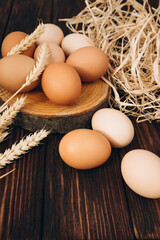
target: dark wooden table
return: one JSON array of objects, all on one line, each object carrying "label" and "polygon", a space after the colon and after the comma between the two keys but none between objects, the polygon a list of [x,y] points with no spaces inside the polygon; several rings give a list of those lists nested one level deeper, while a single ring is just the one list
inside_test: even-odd
[{"label": "dark wooden table", "polygon": [[[83,171],[73,169],[67,166],[61,159],[58,152],[58,145],[63,135],[57,134],[51,134],[48,138],[43,140],[41,145],[33,149],[10,165],[0,171],[0,175],[4,174],[12,169],[17,168],[11,174],[0,180],[0,240],[19,240],[33,239],[54,240],[66,239],[105,240],[116,239],[121,240],[144,239],[160,239],[160,199],[153,200],[144,198],[131,191],[124,182],[122,178],[120,168],[121,160],[125,153],[132,149],[141,148],[149,150],[160,156],[160,129],[158,123],[153,123],[145,122],[137,124],[134,118],[131,118],[135,128],[135,136],[133,142],[125,148],[119,149],[113,149],[112,153],[107,163],[95,169]],[[77,0],[73,1],[69,0],[38,0],[0,0],[0,36],[1,42],[6,34],[12,31],[18,30],[30,33],[34,30],[38,23],[38,18],[43,20],[44,23],[50,22],[58,24],[63,29],[65,34],[68,33],[64,22],[58,22],[59,18],[71,17],[79,12],[85,5],[84,0]],[[19,140],[30,132],[18,127],[13,126],[9,136],[5,141],[0,144],[0,151],[2,152],[7,148],[11,147],[12,143]]]}]

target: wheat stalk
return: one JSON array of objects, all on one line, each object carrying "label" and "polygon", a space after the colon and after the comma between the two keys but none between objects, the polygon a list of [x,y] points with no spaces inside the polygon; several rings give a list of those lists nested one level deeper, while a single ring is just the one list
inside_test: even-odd
[{"label": "wheat stalk", "polygon": [[11,55],[15,55],[19,54],[24,51],[28,49],[33,44],[34,44],[39,37],[44,31],[44,26],[43,22],[40,22],[36,29],[35,28],[34,32],[29,35],[28,35],[23,39],[22,39],[20,43],[15,45],[10,51],[7,55],[7,56]]},{"label": "wheat stalk", "polygon": [[0,180],[1,179],[5,177],[14,171],[15,171],[15,168],[10,171],[0,176]]},{"label": "wheat stalk", "polygon": [[42,130],[36,132],[33,134],[29,135],[25,138],[21,139],[18,144],[14,143],[11,148],[7,149],[6,149],[4,153],[0,155],[0,168],[2,168],[7,164],[12,163],[12,161],[18,158],[23,154],[24,154],[33,147],[38,145],[42,139],[43,139],[48,136],[48,135],[50,132],[43,129],[40,129]]},{"label": "wheat stalk", "polygon": [[0,112],[1,112],[5,109],[8,102],[12,99],[24,88],[29,85],[33,82],[37,80],[44,70],[47,64],[49,53],[49,49],[46,43],[44,43],[41,48],[40,51],[39,56],[33,68],[29,74],[27,75],[25,83],[6,101],[0,108]]}]

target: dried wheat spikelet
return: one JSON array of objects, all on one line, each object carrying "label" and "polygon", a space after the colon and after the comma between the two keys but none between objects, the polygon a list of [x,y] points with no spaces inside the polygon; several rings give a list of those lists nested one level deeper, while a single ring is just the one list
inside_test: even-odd
[{"label": "dried wheat spikelet", "polygon": [[0,130],[0,142],[4,141],[9,134],[9,132],[5,130],[4,132],[4,130]]},{"label": "dried wheat spikelet", "polygon": [[2,154],[0,154],[0,168],[2,168],[7,164],[12,163],[12,161],[20,157],[21,155],[26,153],[27,151],[36,146],[40,143],[40,141],[46,137],[47,137],[50,132],[43,129],[40,129],[42,130],[36,132],[33,134],[29,135],[25,138],[21,139],[19,143],[14,143],[11,148],[4,150],[6,151]]},{"label": "dried wheat spikelet", "polygon": [[10,100],[14,98],[22,89],[29,85],[33,82],[37,80],[44,70],[47,64],[49,53],[49,49],[47,45],[47,44],[44,43],[41,48],[38,59],[37,60],[33,68],[29,74],[27,75],[25,83],[6,101],[0,108],[0,112],[2,112],[6,107],[6,106]]},{"label": "dried wheat spikelet", "polygon": [[39,22],[39,24],[35,30],[29,35],[28,35],[23,39],[22,39],[20,43],[15,45],[10,51],[7,55],[7,56],[11,55],[15,55],[19,54],[24,51],[28,49],[33,44],[34,44],[39,37],[44,31],[44,26],[43,22]]},{"label": "dried wheat spikelet", "polygon": [[110,65],[109,70],[102,79],[111,86],[112,92],[109,101],[111,107],[119,108],[122,111],[128,115],[136,116],[137,122],[148,120],[160,120],[160,3],[158,9],[151,8],[147,0],[143,0],[143,5],[134,0],[112,0],[99,0],[93,1],[85,0],[86,6],[78,15],[68,19],[60,19],[60,21],[66,21],[66,25],[72,32],[76,32],[84,34],[91,38],[97,47],[101,48],[107,55],[110,61]]},{"label": "dried wheat spikelet", "polygon": [[13,103],[9,108],[7,105],[7,107],[0,116],[0,142],[1,142],[7,137],[9,133],[7,128],[13,121],[13,119],[22,107],[24,106],[25,102],[25,97],[22,96],[21,98],[16,100],[15,103]]},{"label": "dried wheat spikelet", "polygon": [[25,98],[27,97],[23,96],[22,97],[18,99],[17,97],[17,99],[11,106],[7,107],[7,109],[1,114],[0,119],[0,130],[4,130],[12,123],[13,119],[19,111],[24,105],[25,103]]}]

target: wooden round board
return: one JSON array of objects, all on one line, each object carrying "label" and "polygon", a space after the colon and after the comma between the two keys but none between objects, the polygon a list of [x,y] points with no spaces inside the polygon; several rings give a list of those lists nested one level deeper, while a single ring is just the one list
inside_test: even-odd
[{"label": "wooden round board", "polygon": [[[33,131],[39,130],[43,128],[50,130],[55,133],[66,133],[74,129],[81,128],[90,128],[91,124],[91,118],[95,111],[99,109],[107,106],[107,100],[109,93],[109,87],[106,83],[101,80],[96,81],[91,83],[82,83],[82,91],[80,96],[78,100],[73,104],[68,106],[60,105],[55,104],[49,100],[47,98],[40,87],[37,88],[32,91],[28,92],[26,98],[25,105],[17,115],[14,121],[14,124],[28,130]],[[0,97],[2,102],[6,102],[5,101],[14,94],[5,90],[3,91]],[[18,94],[14,99],[9,102],[10,105],[22,94]]]}]

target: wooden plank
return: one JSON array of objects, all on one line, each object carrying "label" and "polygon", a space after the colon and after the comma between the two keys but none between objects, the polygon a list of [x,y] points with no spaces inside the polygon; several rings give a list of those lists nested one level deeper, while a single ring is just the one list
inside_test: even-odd
[{"label": "wooden plank", "polygon": [[[160,199],[149,199],[142,197],[135,193],[127,187],[126,183],[125,185],[128,202],[130,212],[133,224],[134,232],[137,240],[138,239],[160,239]],[[139,148],[145,149],[151,151],[159,156],[160,156],[160,132],[159,123],[155,124],[146,122],[142,122],[144,123],[135,124],[135,127],[136,135],[134,139],[130,148],[127,148],[128,151],[132,149]]]},{"label": "wooden plank", "polygon": [[44,220],[43,239],[104,239],[134,239],[132,225],[126,200],[120,171],[119,150],[114,150],[108,162],[101,166],[95,169],[83,171],[73,169],[66,165],[60,158],[58,151],[58,146],[61,136],[52,135],[49,139],[46,154],[46,176],[45,189],[44,212]]},{"label": "wooden plank", "polygon": [[8,19],[9,19],[12,8],[12,7],[14,0],[10,0],[6,1],[5,0],[1,0],[0,3],[0,33],[1,31],[0,38],[0,46],[2,42],[2,40],[4,37],[6,28],[7,28],[8,23]]},{"label": "wooden plank", "polygon": [[[15,0],[13,6],[10,10],[8,22],[6,30],[4,36],[13,31],[23,31],[29,34],[33,31],[34,31],[35,27],[38,25],[39,21],[44,19],[46,22],[50,22],[51,18],[51,11],[52,1],[50,0],[46,2],[47,1],[34,1],[28,0],[30,1],[25,1]],[[10,1],[2,1],[2,3],[4,2],[4,5],[2,5],[2,12],[5,8],[5,3],[7,2],[8,6],[12,6],[12,4],[11,0]],[[5,9],[5,11],[8,17],[8,15],[6,11]]]},{"label": "wooden plank", "polygon": [[[4,178],[0,180],[0,239],[40,239],[41,231],[43,208],[43,193],[44,189],[43,185],[44,177],[44,171],[45,165],[44,161],[45,151],[45,144],[39,149],[35,148],[25,155],[5,169],[9,172],[9,169],[16,169],[13,173]],[[28,133],[23,130],[14,128],[12,132],[11,137],[10,143],[8,147],[10,147],[13,142],[17,141]]]}]

